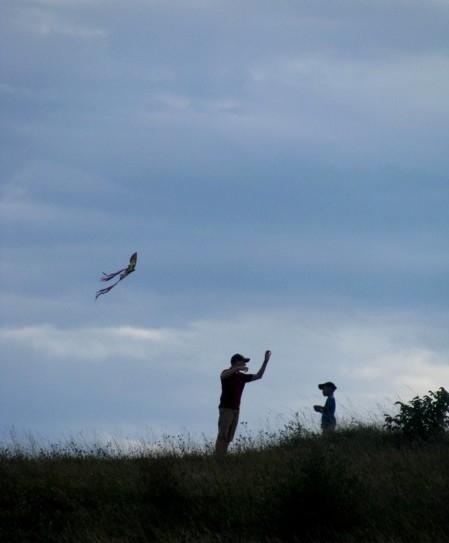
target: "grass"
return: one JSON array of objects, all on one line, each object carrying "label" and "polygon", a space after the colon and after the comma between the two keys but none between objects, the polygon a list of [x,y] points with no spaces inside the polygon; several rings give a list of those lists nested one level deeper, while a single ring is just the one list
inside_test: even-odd
[{"label": "grass", "polygon": [[447,434],[437,441],[414,441],[375,426],[352,425],[324,437],[304,431],[296,420],[275,433],[262,433],[255,437],[246,434],[235,442],[233,453],[223,458],[214,456],[210,443],[199,447],[187,437],[178,436],[155,448],[143,445],[130,454],[111,444],[82,447],[73,442],[41,448],[35,443],[25,449],[16,443],[0,446],[0,541],[11,543],[75,543],[221,542],[276,543],[282,542],[401,543],[449,542],[447,523],[449,516],[449,439]]}]

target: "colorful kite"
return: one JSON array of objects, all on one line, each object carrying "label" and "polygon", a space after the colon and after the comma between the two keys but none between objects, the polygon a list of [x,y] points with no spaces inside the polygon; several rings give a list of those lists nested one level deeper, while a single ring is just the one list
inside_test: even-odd
[{"label": "colorful kite", "polygon": [[131,256],[130,261],[128,266],[114,273],[108,274],[103,273],[103,277],[101,277],[100,281],[108,281],[120,274],[119,279],[115,283],[110,286],[97,291],[96,294],[96,299],[101,295],[108,292],[123,279],[133,272],[134,273],[137,262],[137,251]]}]

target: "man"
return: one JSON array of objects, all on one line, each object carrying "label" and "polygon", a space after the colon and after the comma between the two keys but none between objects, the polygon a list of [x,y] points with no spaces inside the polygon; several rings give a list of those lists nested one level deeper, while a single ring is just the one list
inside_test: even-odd
[{"label": "man", "polygon": [[234,354],[231,359],[231,367],[223,371],[220,375],[222,390],[219,407],[218,435],[216,441],[215,452],[222,454],[226,454],[229,446],[234,437],[238,422],[240,410],[240,404],[243,391],[246,383],[258,380],[262,378],[264,374],[271,355],[271,351],[267,350],[262,365],[256,374],[247,374],[248,369],[246,365],[250,358],[247,358],[240,354]]},{"label": "man", "polygon": [[321,422],[321,426],[323,433],[329,432],[334,430],[336,426],[336,422],[335,415],[336,404],[334,396],[334,393],[337,388],[331,381],[318,385],[318,387],[322,392],[323,396],[327,398],[324,406],[314,405],[314,411],[322,413]]}]

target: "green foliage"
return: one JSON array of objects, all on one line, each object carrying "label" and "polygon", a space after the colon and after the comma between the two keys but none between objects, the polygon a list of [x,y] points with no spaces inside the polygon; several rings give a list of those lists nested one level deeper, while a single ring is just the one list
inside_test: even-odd
[{"label": "green foliage", "polygon": [[421,439],[442,436],[449,426],[449,392],[442,388],[435,392],[429,391],[429,394],[422,397],[416,396],[407,405],[399,401],[394,404],[399,405],[400,409],[399,413],[395,416],[385,414],[385,422],[384,427],[393,431],[399,431],[410,437]]}]

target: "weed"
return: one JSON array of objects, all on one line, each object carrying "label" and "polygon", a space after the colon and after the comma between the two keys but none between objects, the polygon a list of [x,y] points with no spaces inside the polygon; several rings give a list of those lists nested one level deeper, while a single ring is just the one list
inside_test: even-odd
[{"label": "weed", "polygon": [[12,543],[178,543],[225,543],[238,541],[244,543],[320,542],[349,543],[445,542],[449,540],[445,529],[449,499],[449,440],[446,433],[438,439],[417,442],[404,439],[401,433],[387,431],[377,426],[352,425],[338,430],[329,437],[304,431],[297,416],[277,432],[264,432],[254,435],[244,430],[239,446],[226,457],[216,457],[208,447],[201,449],[190,437],[168,436],[157,447],[145,445],[132,454],[123,454],[112,444],[78,445],[76,440],[44,448],[35,442],[32,448],[22,449],[15,443],[0,446],[0,540]]}]

